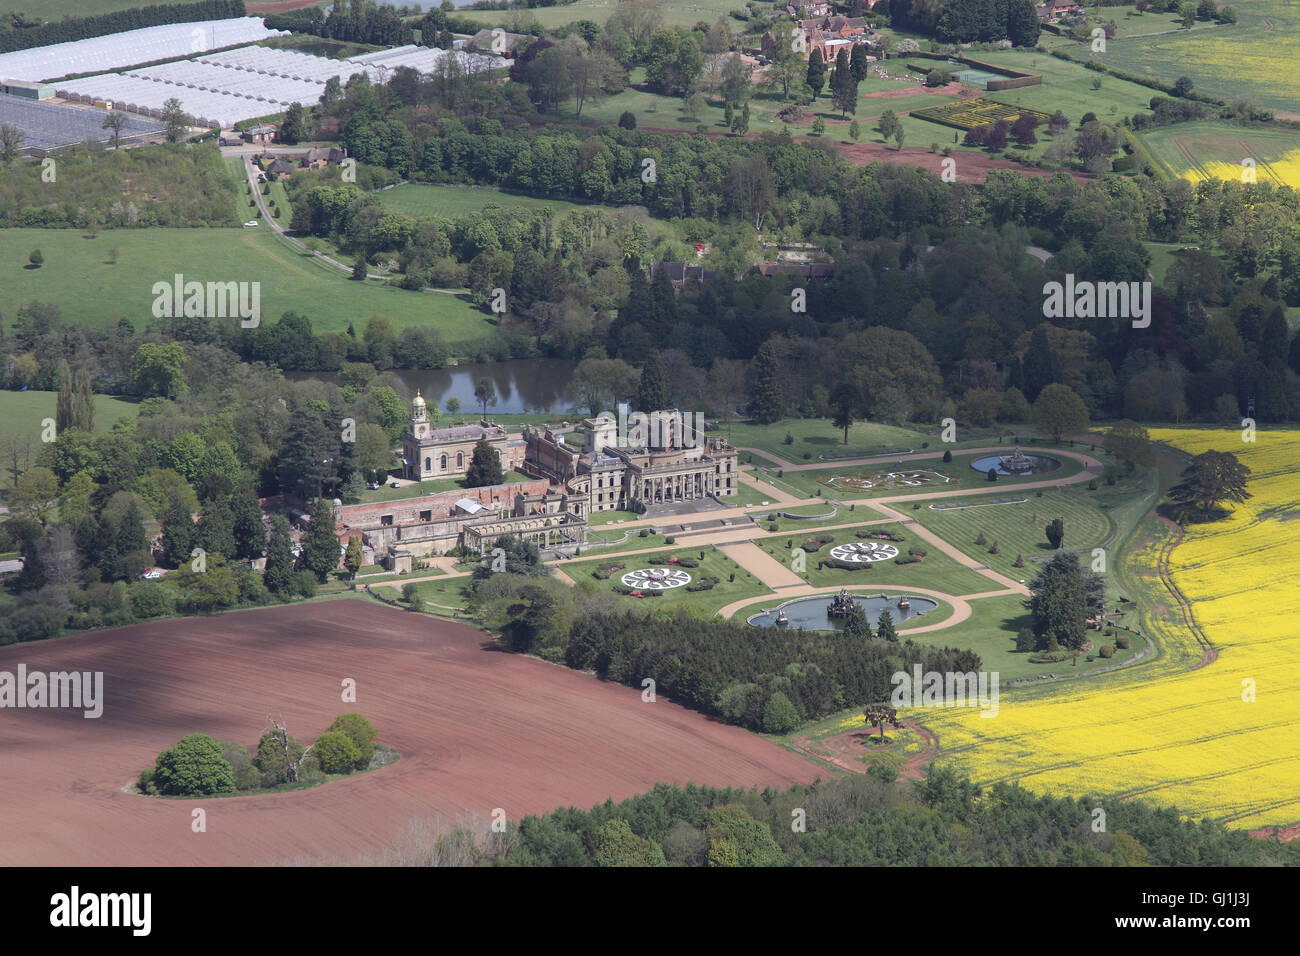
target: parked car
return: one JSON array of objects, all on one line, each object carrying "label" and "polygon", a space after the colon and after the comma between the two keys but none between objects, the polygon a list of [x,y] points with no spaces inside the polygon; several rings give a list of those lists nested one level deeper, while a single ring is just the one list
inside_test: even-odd
[{"label": "parked car", "polygon": [[141,579],[152,580],[156,580],[161,579],[164,575],[164,571],[157,568],[146,568],[141,574]]},{"label": "parked car", "polygon": [[377,482],[369,482],[367,485],[368,490],[377,490],[380,488],[380,484]]},{"label": "parked car", "polygon": [[244,223],[244,227],[257,227],[260,223],[256,220],[251,220]]},{"label": "parked car", "polygon": [[395,480],[390,483],[390,487],[394,489],[400,488],[400,481]]}]

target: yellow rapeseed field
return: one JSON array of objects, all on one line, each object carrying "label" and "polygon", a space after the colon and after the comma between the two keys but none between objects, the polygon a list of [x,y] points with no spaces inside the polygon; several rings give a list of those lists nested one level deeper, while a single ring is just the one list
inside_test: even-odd
[{"label": "yellow rapeseed field", "polygon": [[[1286,153],[1279,158],[1260,161],[1255,171],[1256,181],[1261,183],[1268,182],[1274,185],[1286,185],[1300,189],[1300,150],[1293,150]],[[1181,174],[1184,179],[1194,182],[1211,179],[1243,181],[1243,168],[1241,164],[1211,160],[1203,160],[1201,164],[1207,175],[1202,175],[1198,170],[1188,169]]]},{"label": "yellow rapeseed field", "polygon": [[[1192,603],[1196,617],[1218,652],[1217,661],[1200,669],[1201,650],[1185,627],[1145,623],[1144,631],[1158,633],[1163,655],[1153,663],[1089,679],[1031,691],[1004,690],[998,715],[990,720],[966,709],[910,711],[939,735],[943,755],[978,781],[1018,780],[1031,789],[1112,797],[1140,795],[1196,816],[1210,816],[1238,828],[1300,822],[1300,431],[1260,432],[1254,444],[1243,443],[1239,431],[1169,430],[1153,431],[1153,437],[1194,454],[1209,449],[1233,452],[1252,469],[1251,498],[1223,521],[1191,526],[1170,559],[1174,580]],[[1159,543],[1132,558],[1141,570],[1153,570]],[[1255,701],[1242,700],[1253,686]]]}]

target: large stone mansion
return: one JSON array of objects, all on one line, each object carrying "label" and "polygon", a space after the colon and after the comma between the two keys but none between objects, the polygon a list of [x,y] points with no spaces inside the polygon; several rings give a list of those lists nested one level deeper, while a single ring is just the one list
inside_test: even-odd
[{"label": "large stone mansion", "polygon": [[568,443],[572,425],[524,426],[522,436],[509,436],[502,427],[485,420],[477,424],[432,428],[424,400],[417,393],[403,440],[405,476],[418,479],[464,475],[477,440],[485,439],[499,451],[504,470],[514,468],[534,477],[530,481],[335,508],[340,541],[356,535],[394,570],[409,570],[414,557],[445,553],[460,546],[485,554],[500,536],[511,535],[534,541],[540,547],[575,551],[587,542],[588,517],[592,512],[622,510],[642,513],[654,505],[729,497],[738,494],[738,453],[724,439],[704,436],[702,422],[674,411],[659,411],[640,417],[644,426],[627,431],[625,419],[606,414],[581,421],[575,427],[582,447]]}]

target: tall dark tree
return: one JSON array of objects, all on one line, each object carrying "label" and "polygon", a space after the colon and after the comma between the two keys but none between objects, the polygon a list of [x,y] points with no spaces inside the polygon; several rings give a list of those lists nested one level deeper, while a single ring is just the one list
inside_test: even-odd
[{"label": "tall dark tree", "polygon": [[747,394],[749,418],[761,424],[771,423],[783,417],[785,412],[784,381],[779,354],[775,341],[767,340],[759,349],[750,370]]},{"label": "tall dark tree", "polygon": [[231,497],[232,529],[235,545],[235,557],[252,559],[261,558],[266,545],[266,535],[263,520],[263,515],[255,492],[250,481],[246,479],[240,481]]},{"label": "tall dark tree", "polygon": [[826,66],[820,49],[814,49],[809,57],[806,81],[815,96],[820,95],[826,83]]},{"label": "tall dark tree", "polygon": [[301,565],[314,573],[320,582],[326,582],[329,573],[338,567],[341,555],[340,545],[335,532],[335,522],[330,500],[318,497],[313,505],[308,528],[302,539],[300,561]]},{"label": "tall dark tree", "polygon": [[337,480],[340,456],[341,432],[328,424],[324,412],[309,404],[302,404],[295,409],[287,432],[282,442],[277,464],[277,472],[281,491],[306,500],[324,493]]},{"label": "tall dark tree", "polygon": [[62,359],[58,362],[57,371],[56,427],[59,434],[73,426],[73,376],[67,361]]},{"label": "tall dark tree", "polygon": [[652,328],[667,328],[678,320],[677,299],[665,268],[656,269],[649,285],[649,298],[651,309],[650,324]]},{"label": "tall dark tree", "polygon": [[855,420],[854,416],[860,412],[862,403],[862,395],[857,385],[849,382],[840,382],[832,392],[830,398],[830,404],[833,411],[833,417],[832,422],[834,426],[843,430],[843,442],[847,447],[849,429]]},{"label": "tall dark tree", "polygon": [[204,504],[203,512],[198,525],[197,542],[199,547],[209,554],[219,554],[226,557],[234,557],[236,550],[236,543],[233,530],[233,517],[229,503],[225,496],[217,496]]},{"label": "tall dark tree", "polygon": [[302,105],[298,103],[292,103],[286,111],[283,120],[276,134],[277,140],[288,145],[296,144],[308,136],[307,119],[307,114]]},{"label": "tall dark tree", "polygon": [[500,455],[486,440],[480,439],[475,446],[467,472],[465,482],[467,487],[482,487],[501,484],[504,478]]},{"label": "tall dark tree", "polygon": [[196,534],[196,529],[190,510],[178,492],[172,492],[161,516],[162,528],[162,543],[165,563],[172,567],[178,567],[190,558]]},{"label": "tall dark tree", "polygon": [[869,71],[869,66],[865,44],[855,44],[850,60],[850,69],[854,80],[859,83],[865,79]]},{"label": "tall dark tree", "polygon": [[890,643],[897,643],[898,639],[898,635],[893,622],[891,612],[884,610],[879,614],[876,631],[877,638]]},{"label": "tall dark tree", "polygon": [[668,385],[659,358],[659,351],[652,352],[642,369],[636,395],[636,410],[645,413],[672,408]]},{"label": "tall dark tree", "polygon": [[1045,528],[1045,533],[1049,543],[1053,549],[1060,549],[1063,541],[1064,535],[1063,519],[1059,517],[1051,520]]},{"label": "tall dark tree", "polygon": [[74,377],[74,381],[72,401],[72,427],[87,432],[93,432],[95,410],[93,389],[89,371],[84,367],[77,370]]},{"label": "tall dark tree", "polygon": [[287,519],[281,515],[275,515],[272,519],[271,533],[267,545],[267,561],[264,574],[264,583],[271,592],[282,598],[287,596],[292,589],[292,582],[294,567],[290,529]]}]

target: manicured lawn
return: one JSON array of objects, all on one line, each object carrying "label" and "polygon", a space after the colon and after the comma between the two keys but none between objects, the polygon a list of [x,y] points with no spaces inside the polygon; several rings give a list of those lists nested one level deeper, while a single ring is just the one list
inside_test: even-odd
[{"label": "manicured lawn", "polygon": [[[445,607],[464,608],[469,598],[470,577],[458,577],[444,580],[424,581],[415,583],[416,592],[424,601]],[[396,588],[385,588],[385,595],[394,597],[401,594],[402,583],[399,579]]]},{"label": "manicured lawn", "polygon": [[[616,586],[622,586],[621,575],[640,569],[676,566],[651,564],[648,559],[655,556],[689,558],[700,562],[697,568],[684,568],[694,583],[709,575],[720,581],[710,590],[691,592],[685,586],[662,591],[660,596],[651,598],[619,597],[620,603],[638,607],[644,605],[657,613],[672,612],[685,604],[706,610],[711,614],[727,604],[748,597],[758,597],[771,593],[767,587],[725,555],[711,546],[683,547],[671,546],[656,554],[620,556],[614,554],[599,560],[565,562],[561,569],[576,582],[587,580],[613,591]],[[600,564],[616,561],[626,566],[602,582],[591,574]]]},{"label": "manicured lawn", "polygon": [[[1017,579],[1030,579],[1053,553],[1043,529],[1053,518],[1062,517],[1066,535],[1063,546],[1067,550],[1084,551],[1080,558],[1086,566],[1092,563],[1090,550],[1106,543],[1114,529],[1107,511],[1121,496],[1111,489],[1092,492],[1073,486],[1065,490],[1045,489],[1041,498],[1031,492],[1024,503],[997,504],[979,504],[977,499],[971,498],[972,508],[933,510],[927,501],[910,515],[973,558],[1002,573]],[[1017,569],[1013,567],[1017,554],[1022,555],[1027,567]],[[1000,553],[996,555],[987,552],[996,540]],[[984,535],[985,545],[973,544],[980,534]]]},{"label": "manicured lawn", "polygon": [[[605,529],[589,531],[587,547],[583,548],[581,557],[591,554],[614,554],[622,552],[640,550],[665,545],[665,535],[652,534],[642,538],[638,529],[626,529],[628,536],[627,541],[619,541],[625,531],[615,528],[605,528]],[[569,562],[562,562],[556,566],[561,570],[566,570]]]},{"label": "manicured lawn", "polygon": [[[1016,485],[1048,479],[1063,479],[1078,473],[1082,466],[1073,459],[1061,457],[1062,467],[1049,475],[1018,477],[1001,475],[997,482],[988,482],[986,477],[970,466],[984,454],[956,454],[950,463],[944,463],[940,454],[933,458],[859,466],[835,467],[830,462],[825,469],[787,470],[777,480],[778,485],[793,488],[806,497],[819,495],[824,498],[849,499],[899,495],[927,495],[936,491],[983,490],[990,485],[1013,490]],[[954,479],[946,483],[936,476],[925,485],[910,487],[884,477],[895,472],[928,472]],[[871,488],[863,489],[851,485],[829,486],[821,482],[836,476],[865,478],[874,482]],[[767,471],[757,471],[758,477],[767,477]]]},{"label": "manicured lawn", "polygon": [[[898,548],[900,556],[905,556],[911,546],[929,552],[921,562],[901,565],[891,560],[885,560],[854,570],[831,567],[818,567],[819,561],[830,560],[829,552],[836,545],[860,541],[850,529],[816,533],[816,537],[832,539],[816,551],[805,554],[806,572],[800,575],[813,586],[860,586],[869,588],[876,584],[896,586],[909,585],[934,589],[948,594],[959,595],[996,589],[996,585],[987,578],[963,566],[935,549],[899,524],[874,526],[868,530],[875,532],[900,532],[905,536],[902,542],[887,542]],[[793,549],[803,547],[806,536],[792,533],[755,540],[755,544],[787,567],[791,565]]]},{"label": "manicured lawn", "polygon": [[[316,332],[345,331],[350,321],[362,326],[369,315],[384,314],[399,328],[423,324],[438,329],[449,344],[485,338],[494,326],[487,316],[465,301],[449,295],[417,293],[370,282],[356,282],[340,271],[288,245],[263,224],[258,229],[157,228],[102,230],[96,239],[85,239],[79,229],[7,229],[0,232],[0,285],[10,302],[41,301],[59,306],[65,321],[74,326],[105,328],[125,316],[140,330],[152,319],[154,282],[171,282],[178,272],[190,281],[260,282],[261,321],[276,321],[285,311],[296,311],[310,318]],[[41,248],[46,262],[40,269],[24,268],[31,249]],[[116,264],[108,264],[110,248],[119,250]]]},{"label": "manicured lawn", "polygon": [[[974,53],[974,58],[999,66],[1040,74],[1044,77],[1041,85],[990,93],[988,97],[1000,102],[1051,114],[1060,109],[1076,126],[1085,112],[1094,112],[1102,122],[1117,122],[1124,117],[1141,112],[1149,112],[1149,100],[1159,92],[1142,85],[1086,69],[1082,64],[1065,61],[1036,51],[1015,50]],[[1045,135],[1040,135],[1040,144],[1051,139]],[[1099,89],[1093,89],[1093,81],[1100,79]],[[1171,73],[1166,81],[1170,82],[1179,74]]]},{"label": "manicured lawn", "polygon": [[[733,446],[757,448],[774,456],[777,462],[805,463],[825,454],[865,457],[905,449],[921,450],[921,442],[933,441],[935,437],[910,429],[868,422],[857,422],[849,429],[849,445],[843,445],[843,430],[833,427],[828,419],[788,419],[765,425],[743,423],[723,424],[712,433],[725,437]],[[793,443],[788,445],[783,442],[787,434],[792,435]]]},{"label": "manicured lawn", "polygon": [[790,532],[797,533],[804,529],[864,522],[878,519],[882,516],[865,504],[840,505],[837,512],[831,517],[803,520],[795,518],[775,517],[782,512],[803,515],[824,515],[830,510],[831,502],[781,509],[752,515],[765,531],[771,526],[771,519],[774,518],[779,532]]}]

